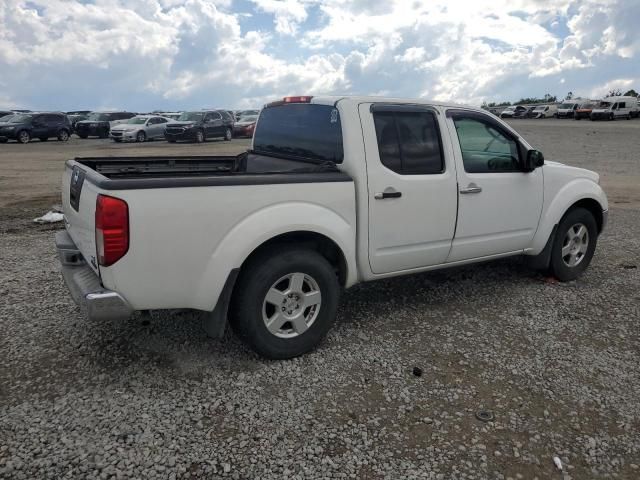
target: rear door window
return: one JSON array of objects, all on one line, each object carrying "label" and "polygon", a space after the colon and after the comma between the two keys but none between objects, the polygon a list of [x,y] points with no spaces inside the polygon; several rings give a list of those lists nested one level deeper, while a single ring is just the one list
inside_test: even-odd
[{"label": "rear door window", "polygon": [[381,163],[394,172],[405,175],[434,174],[442,173],[444,169],[444,161],[440,136],[436,118],[434,113],[429,111],[403,111],[381,111],[373,113]]},{"label": "rear door window", "polygon": [[323,105],[302,103],[270,106],[262,110],[259,121],[256,126],[253,148],[256,153],[276,156],[306,159],[339,163],[343,162],[343,148],[341,122],[338,110],[332,105]]}]

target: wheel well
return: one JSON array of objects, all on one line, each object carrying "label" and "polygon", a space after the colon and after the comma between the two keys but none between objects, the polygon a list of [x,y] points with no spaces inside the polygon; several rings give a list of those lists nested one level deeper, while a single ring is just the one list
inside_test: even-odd
[{"label": "wheel well", "polygon": [[602,230],[603,226],[603,213],[601,205],[597,201],[593,199],[582,199],[571,206],[568,211],[578,208],[583,208],[591,212],[594,217],[596,221],[599,234]]},{"label": "wheel well", "polygon": [[301,231],[296,231],[279,235],[265,242],[252,251],[252,252],[244,261],[241,267],[241,271],[254,258],[266,250],[285,245],[293,244],[297,247],[303,246],[318,252],[335,268],[339,281],[342,286],[346,285],[347,271],[347,265],[345,257],[339,246],[331,239],[321,234],[315,232]]}]

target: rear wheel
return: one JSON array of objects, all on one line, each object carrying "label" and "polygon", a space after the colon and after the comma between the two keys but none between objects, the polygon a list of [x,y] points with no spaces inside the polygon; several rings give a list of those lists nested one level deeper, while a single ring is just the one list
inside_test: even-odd
[{"label": "rear wheel", "polygon": [[340,291],[338,280],[333,268],[325,258],[312,249],[271,249],[253,260],[242,271],[235,288],[231,311],[232,317],[231,326],[241,339],[259,354],[272,359],[286,359],[301,355],[315,348],[331,327],[335,319]]},{"label": "rear wheel", "polygon": [[62,130],[58,133],[57,137],[59,141],[61,141],[65,142],[69,140],[70,136],[69,132],[66,130]]},{"label": "rear wheel", "polygon": [[100,131],[99,138],[107,138],[109,135],[109,130],[108,128]]},{"label": "rear wheel", "polygon": [[136,136],[136,142],[145,142],[146,140],[146,133],[143,131],[139,131]]},{"label": "rear wheel", "polygon": [[21,130],[17,135],[16,137],[18,142],[24,144],[29,143],[30,139],[31,141],[31,136],[28,131],[24,130]]},{"label": "rear wheel", "polygon": [[551,271],[555,277],[562,281],[574,280],[582,274],[590,264],[596,248],[598,232],[596,222],[592,213],[583,208],[577,208],[568,212],[559,224],[551,253]]},{"label": "rear wheel", "polygon": [[225,131],[224,140],[226,141],[230,141],[232,138],[232,130],[228,128]]},{"label": "rear wheel", "polygon": [[203,143],[205,139],[204,134],[205,133],[201,130],[199,130],[196,132],[195,141],[197,143]]}]

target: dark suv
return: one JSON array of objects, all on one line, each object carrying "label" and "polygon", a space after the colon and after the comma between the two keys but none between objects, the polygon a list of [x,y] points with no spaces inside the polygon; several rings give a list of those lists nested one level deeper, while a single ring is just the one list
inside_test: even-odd
[{"label": "dark suv", "polygon": [[33,138],[38,138],[42,141],[47,141],[49,138],[54,137],[63,142],[68,140],[72,130],[71,124],[66,114],[57,112],[42,112],[40,113],[17,113],[3,118],[0,122],[0,142],[6,142],[11,139],[17,140],[20,143],[26,144]]},{"label": "dark suv", "polygon": [[102,138],[107,138],[109,135],[111,127],[121,123],[126,123],[127,120],[135,116],[135,113],[127,112],[91,112],[85,120],[76,121],[74,128],[75,133],[81,138],[87,138],[90,136],[96,136]]},{"label": "dark suv", "polygon": [[234,120],[230,114],[223,110],[204,110],[200,111],[183,112],[178,119],[178,120],[167,124],[165,132],[165,138],[170,142],[175,142],[179,140],[188,140],[200,143],[205,141],[209,138],[221,137],[227,140],[231,140],[232,136]]}]

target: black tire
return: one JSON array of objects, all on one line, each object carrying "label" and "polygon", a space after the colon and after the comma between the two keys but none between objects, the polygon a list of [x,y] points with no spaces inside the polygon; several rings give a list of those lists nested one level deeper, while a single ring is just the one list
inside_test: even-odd
[{"label": "black tire", "polygon": [[104,129],[100,131],[99,138],[104,139],[109,137],[109,133],[110,129]]},{"label": "black tire", "polygon": [[631,114],[627,114],[626,118],[627,120],[631,120]]},{"label": "black tire", "polygon": [[231,140],[233,136],[231,128],[230,130],[228,127],[225,131],[224,140],[227,141],[231,141]]},{"label": "black tire", "polygon": [[113,138],[113,141],[117,143],[121,143],[122,141],[122,139],[118,138]]},{"label": "black tire", "polygon": [[19,143],[25,144],[29,142],[31,140],[31,136],[29,132],[25,130],[22,130],[18,132],[17,131],[16,138]]},{"label": "black tire", "polygon": [[611,121],[615,120],[615,116],[612,114],[610,114],[608,118],[609,121]]},{"label": "black tire", "polygon": [[65,142],[69,140],[70,136],[69,130],[63,129],[58,132],[57,137],[58,141],[62,141]]},{"label": "black tire", "polygon": [[48,137],[39,137],[39,139],[41,142],[45,142],[48,141]]},{"label": "black tire", "polygon": [[[334,323],[340,294],[340,286],[334,269],[325,258],[312,249],[273,248],[257,256],[242,271],[235,286],[231,307],[231,325],[236,334],[258,354],[271,359],[286,359],[295,357],[311,351],[319,344]],[[276,282],[286,276],[295,273],[301,273],[313,279],[316,283],[321,295],[321,303],[315,319],[308,329],[291,338],[282,338],[268,329],[263,318],[263,308],[267,309],[265,302],[267,293]],[[302,311],[305,316],[307,311],[303,305]],[[293,323],[289,322],[289,328],[293,329]]]},{"label": "black tire", "polygon": [[[558,227],[551,254],[550,268],[553,275],[559,280],[563,282],[574,280],[580,276],[586,269],[589,265],[594,254],[597,243],[598,235],[597,223],[592,213],[584,208],[575,208],[565,214]],[[588,238],[587,246],[582,258],[576,266],[569,266],[563,258],[562,251],[566,243],[566,239],[570,229],[577,225],[582,225],[587,228]]]},{"label": "black tire", "polygon": [[139,131],[136,136],[136,142],[142,143],[146,141],[146,133],[143,131]]},{"label": "black tire", "polygon": [[196,133],[195,138],[195,143],[202,143],[204,142],[206,138],[203,131],[202,130],[198,130]]}]

